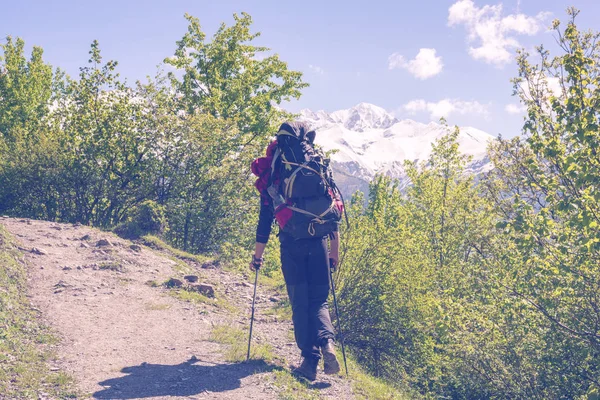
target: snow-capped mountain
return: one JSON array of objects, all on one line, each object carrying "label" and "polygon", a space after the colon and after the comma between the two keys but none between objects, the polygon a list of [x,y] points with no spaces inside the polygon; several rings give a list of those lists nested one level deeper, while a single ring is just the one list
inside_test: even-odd
[{"label": "snow-capped mountain", "polygon": [[313,112],[306,109],[301,111],[301,115],[305,121],[318,124],[336,124],[341,125],[345,128],[352,131],[361,132],[372,129],[387,129],[399,121],[387,113],[384,109],[374,105],[366,103],[361,103],[347,110],[340,110],[329,114],[324,111]]},{"label": "snow-capped mountain", "polygon": [[[375,174],[382,173],[400,179],[402,187],[406,184],[406,177],[403,168],[403,161],[408,160],[420,162],[427,159],[431,153],[431,143],[448,133],[447,128],[437,123],[424,124],[410,120],[398,120],[380,107],[366,103],[361,103],[352,108],[333,112],[302,110],[300,119],[308,123],[317,131],[316,142],[326,150],[338,149],[337,153],[332,156],[332,163],[336,180],[345,196],[351,195],[356,190],[368,191],[368,184]],[[478,174],[491,168],[486,152],[487,143],[495,138],[480,130],[469,127],[460,127],[459,146],[462,153],[474,156],[468,168],[471,173]]]}]

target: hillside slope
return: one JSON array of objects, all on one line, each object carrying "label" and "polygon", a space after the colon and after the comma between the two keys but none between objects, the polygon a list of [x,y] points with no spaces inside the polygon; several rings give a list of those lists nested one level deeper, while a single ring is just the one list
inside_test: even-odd
[{"label": "hillside slope", "polygon": [[[203,265],[196,259],[181,259],[168,252],[137,245],[107,233],[89,227],[20,219],[0,218],[0,222],[17,240],[29,270],[29,293],[31,302],[40,312],[44,321],[56,331],[61,339],[53,369],[59,369],[74,377],[82,397],[105,399],[162,398],[266,399],[295,398],[351,399],[365,396],[355,396],[350,381],[340,376],[327,376],[321,373],[314,384],[300,383],[289,374],[290,364],[299,363],[298,352],[293,341],[290,318],[282,315],[284,295],[266,287],[259,287],[253,345],[256,360],[249,362],[231,362],[245,358],[252,291],[252,286],[245,277],[221,269],[208,262]],[[159,284],[174,277],[183,280],[183,276],[191,273],[198,276],[199,281],[213,286],[216,299],[211,299],[195,292],[167,288]]]}]

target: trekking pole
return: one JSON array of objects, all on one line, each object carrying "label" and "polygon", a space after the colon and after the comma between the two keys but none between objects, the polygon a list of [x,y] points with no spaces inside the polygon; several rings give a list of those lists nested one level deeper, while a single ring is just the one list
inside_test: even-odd
[{"label": "trekking pole", "polygon": [[333,278],[333,274],[334,268],[333,263],[331,258],[330,260],[330,277],[334,302],[335,309],[337,320],[337,325],[341,343],[344,363],[347,378],[348,376],[348,371],[346,357],[344,341],[343,335],[340,323],[340,316],[336,297],[335,290],[335,286]]},{"label": "trekking pole", "polygon": [[255,275],[254,290],[252,305],[251,321],[250,326],[249,338],[248,342],[247,361],[249,360],[250,356],[251,341],[252,335],[255,306],[256,292],[257,286],[258,272],[260,266],[256,266],[256,264],[254,264],[256,273]]}]

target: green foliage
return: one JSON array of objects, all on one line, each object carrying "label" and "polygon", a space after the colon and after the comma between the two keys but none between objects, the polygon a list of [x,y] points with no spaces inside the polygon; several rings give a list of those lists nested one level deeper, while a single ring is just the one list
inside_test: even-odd
[{"label": "green foliage", "polygon": [[[14,140],[5,144],[1,159],[0,180],[5,184],[1,196],[7,200],[2,202],[3,211],[25,216],[54,220],[89,223],[104,227],[112,226],[123,220],[126,210],[152,194],[150,162],[156,153],[153,149],[152,131],[148,129],[150,119],[144,117],[144,108],[136,93],[119,80],[115,72],[116,62],[110,61],[103,66],[98,43],[94,42],[91,47],[89,66],[81,68],[79,80],[66,79],[53,86],[53,100],[52,109],[40,123],[13,129],[9,136],[14,137],[22,129],[21,140]],[[37,84],[49,87],[49,81],[38,78]],[[15,74],[9,70],[7,75]]]},{"label": "green foliage", "polygon": [[498,274],[493,263],[496,248],[504,249],[505,243],[494,232],[496,217],[490,202],[480,194],[480,189],[464,171],[468,159],[458,153],[457,130],[433,144],[431,159],[420,165],[408,162],[404,167],[412,184],[403,194],[398,190],[396,183],[381,176],[371,184],[368,207],[364,210],[362,197],[356,195],[350,208],[352,227],[345,235],[342,266],[337,278],[346,341],[352,348],[358,362],[376,375],[392,382],[407,384],[424,395],[458,398],[491,398],[509,394],[513,397],[528,397],[550,392],[528,390],[527,384],[538,371],[528,347],[541,344],[530,330],[538,321],[531,315],[526,316],[531,325],[519,326],[523,305],[508,297],[498,281],[502,274]]},{"label": "green foliage", "polygon": [[173,200],[168,209],[174,213],[168,217],[172,229],[169,239],[184,250],[203,251],[217,251],[227,242],[237,250],[250,247],[255,215],[252,199],[256,197],[248,167],[251,161],[262,152],[276,128],[289,114],[273,106],[300,95],[300,90],[307,85],[301,81],[301,73],[288,70],[286,65],[276,54],[258,60],[258,56],[269,49],[250,44],[259,35],[250,31],[251,17],[243,12],[242,16],[234,15],[235,23],[231,26],[222,25],[209,43],[196,18],[186,15],[189,25],[186,33],[179,42],[174,56],[164,61],[181,70],[182,74],[174,73],[169,74],[171,84],[176,91],[179,100],[175,107],[188,121],[182,132],[190,132],[181,143],[185,145],[179,154],[175,153],[171,158],[179,163],[174,168],[182,168],[190,174],[171,189],[184,195]]},{"label": "green foliage", "polygon": [[[274,106],[297,96],[305,85],[299,72],[289,70],[276,54],[257,60],[267,49],[250,43],[259,35],[250,31],[251,17],[244,14],[235,18],[234,26],[222,25],[211,41],[206,41],[197,19],[187,15],[189,26],[174,55],[166,61],[182,71],[167,77],[160,72],[154,80],[130,86],[119,78],[116,61],[103,61],[98,41],[92,43],[88,65],[81,68],[77,80],[67,77],[42,62],[42,50],[35,47],[30,61],[23,54],[24,41],[8,39],[0,59],[0,175],[0,212],[42,219],[84,223],[107,228],[120,227],[116,230],[129,237],[136,237],[151,232],[162,235],[174,246],[190,252],[216,252],[231,243],[236,254],[250,246],[255,219],[252,204],[255,195],[248,166],[263,150],[275,127],[290,115]],[[155,221],[155,226],[142,226],[152,213],[157,213],[162,206],[169,230],[163,221]],[[155,201],[160,207],[149,207],[145,201]]]},{"label": "green foliage", "polygon": [[[406,164],[406,172],[413,184],[402,194],[392,180],[380,176],[371,184],[368,205],[364,210],[362,196],[355,196],[351,207],[352,227],[345,235],[342,270],[337,275],[346,339],[360,363],[376,375],[394,382],[406,382],[426,396],[460,398],[593,398],[600,379],[598,286],[600,235],[597,149],[600,142],[598,106],[600,99],[598,33],[580,33],[573,22],[578,11],[570,9],[571,20],[563,31],[555,21],[556,36],[564,54],[551,59],[546,49],[539,48],[540,65],[531,65],[526,53],[519,54],[519,77],[515,81],[515,91],[529,108],[522,138],[492,142],[489,153],[495,169],[477,185],[463,174],[466,160],[458,152],[455,131],[434,145],[431,159],[423,165]],[[559,83],[560,91],[550,91],[550,83]]]},{"label": "green foliage", "polygon": [[320,397],[317,389],[313,387],[304,379],[298,379],[288,371],[284,370],[275,370],[273,377],[273,385],[279,389],[277,398],[281,400],[318,400]]},{"label": "green foliage", "polygon": [[210,43],[206,41],[206,34],[202,32],[199,20],[189,14],[185,16],[189,23],[188,30],[179,42],[174,56],[164,61],[183,71],[183,76],[180,80],[176,74],[170,74],[171,80],[179,92],[183,94],[187,113],[192,114],[199,111],[220,118],[235,121],[241,134],[232,140],[232,146],[243,146],[257,137],[264,139],[287,114],[277,109],[274,105],[300,96],[300,90],[308,85],[302,81],[300,72],[288,70],[286,63],[280,60],[277,54],[261,57],[270,50],[265,47],[257,47],[250,43],[261,34],[251,32],[252,19],[248,13],[234,14],[235,23],[231,26],[221,25]]},{"label": "green foliage", "polygon": [[236,242],[248,233],[248,223],[250,198],[254,195],[247,171],[252,155],[250,148],[242,154],[237,155],[230,142],[231,135],[236,135],[237,129],[229,123],[207,115],[191,115],[179,119],[178,136],[172,139],[178,146],[172,146],[164,160],[169,163],[161,168],[162,179],[169,186],[157,188],[165,195],[158,201],[167,206],[166,212],[170,230],[166,236],[174,245],[186,251],[201,252],[216,251],[227,239]]},{"label": "green foliage", "polygon": [[[598,385],[600,378],[600,329],[597,299],[600,288],[598,279],[600,254],[600,190],[597,183],[600,172],[597,153],[600,140],[598,107],[600,96],[598,33],[579,31],[574,23],[578,10],[569,9],[570,20],[563,30],[557,20],[553,26],[563,54],[552,58],[547,50],[541,47],[537,51],[541,60],[537,66],[531,64],[527,53],[521,53],[518,60],[519,76],[515,81],[515,91],[529,110],[523,131],[525,137],[508,141],[502,140],[490,150],[496,169],[489,185],[489,196],[495,201],[502,216],[499,228],[511,242],[510,252],[501,252],[502,262],[507,271],[503,284],[508,292],[535,312],[538,322],[536,329],[541,346],[547,346],[543,355],[552,367],[552,372],[541,372],[539,384],[554,388],[554,393],[585,394],[592,383]],[[559,91],[551,91],[548,84],[551,79],[558,83]],[[560,362],[568,358],[568,363]]]},{"label": "green foliage", "polygon": [[[419,397],[416,393],[412,393],[409,389],[404,387],[400,390],[384,380],[373,376],[363,370],[354,360],[354,356],[348,355],[347,359],[350,379],[351,379],[353,392],[356,398],[360,400],[395,400],[414,399]],[[340,353],[337,358],[341,358]],[[395,382],[397,386],[400,382]]]},{"label": "green foliage", "polygon": [[[434,144],[430,159],[419,165],[407,162],[404,169],[412,184],[403,193],[396,182],[382,175],[371,182],[368,199],[358,192],[349,206],[351,228],[342,233],[341,268],[335,277],[346,341],[361,366],[378,377],[376,381],[356,377],[356,395],[373,398],[397,398],[397,393],[383,380],[430,398],[595,398],[600,386],[600,284],[598,279],[600,260],[600,128],[599,33],[580,32],[575,24],[576,10],[570,8],[568,25],[553,24],[562,54],[552,58],[545,48],[538,48],[539,64],[532,64],[525,51],[518,56],[519,75],[513,86],[528,110],[522,138],[495,141],[488,150],[495,169],[476,183],[464,173],[468,159],[459,153],[456,129]],[[115,61],[103,62],[98,42],[92,42],[89,62],[74,80],[43,62],[41,49],[34,48],[28,60],[22,40],[9,38],[0,51],[0,212],[25,217],[84,223],[114,229],[127,238],[141,238],[149,246],[169,250],[174,257],[195,263],[213,261],[248,272],[247,252],[254,240],[258,204],[249,169],[250,161],[261,154],[277,126],[290,116],[275,106],[298,96],[307,84],[276,55],[252,43],[259,34],[251,32],[251,16],[241,13],[230,27],[223,24],[209,41],[196,18],[186,15],[189,25],[173,56],[164,61],[178,70],[132,86],[120,79]],[[23,299],[24,276],[12,250],[0,250],[0,326],[0,392],[35,393],[38,376],[45,376],[34,343],[48,338],[36,324]],[[244,331],[216,327],[212,339],[229,345],[229,360],[245,359]],[[261,282],[282,283],[277,242],[268,244]],[[280,370],[275,379],[286,387],[283,398],[317,395]],[[228,303],[183,290],[173,290],[169,293],[188,302],[209,304],[235,313]],[[255,358],[273,358],[270,348],[257,346]],[[191,267],[177,259],[182,274]],[[47,379],[62,386],[62,376]],[[106,264],[105,268],[118,271],[121,266]],[[0,247],[7,242],[0,233]]]},{"label": "green foliage", "polygon": [[167,223],[165,216],[165,207],[158,205],[154,200],[146,200],[139,205],[134,207],[127,212],[127,218],[126,222],[119,224],[113,231],[123,237],[131,239],[136,239],[148,235],[160,235],[165,231]]},{"label": "green foliage", "polygon": [[52,68],[42,60],[43,50],[38,47],[34,47],[30,59],[26,59],[24,53],[24,41],[18,37],[15,41],[11,36],[7,36],[5,44],[0,44],[1,53],[0,60],[0,98],[2,102],[0,109],[0,138],[10,143],[17,142],[24,139],[28,128],[32,129],[42,123],[48,112],[52,95],[52,89],[53,77]]},{"label": "green foliage", "polygon": [[177,259],[185,261],[189,261],[194,262],[200,265],[200,266],[205,263],[215,262],[212,258],[199,254],[195,254],[189,253],[173,247],[165,242],[160,237],[152,235],[144,235],[141,239],[144,244],[149,247],[158,250],[162,250],[167,252]]},{"label": "green foliage", "polygon": [[99,264],[98,267],[99,270],[107,270],[117,272],[124,272],[125,270],[123,266],[117,261],[104,261]]},{"label": "green foliage", "polygon": [[128,210],[143,200],[151,196],[153,179],[151,166],[155,161],[158,131],[152,130],[152,118],[149,118],[147,109],[137,90],[129,88],[120,80],[116,71],[117,63],[111,60],[103,64],[98,42],[94,41],[91,46],[89,64],[81,69],[79,80],[68,80],[67,95],[62,99],[63,103],[56,113],[57,121],[61,121],[64,144],[67,152],[65,171],[70,190],[63,202],[71,207],[62,214],[60,219],[75,220],[104,227],[109,227],[123,221]]},{"label": "green foliage", "polygon": [[[225,353],[225,359],[229,362],[241,362],[246,360],[247,352],[247,346],[248,332],[242,329],[234,327],[230,325],[215,325],[212,330],[210,336],[211,341],[227,345],[227,349]],[[251,347],[250,358],[253,360],[262,360],[266,362],[272,362],[275,358],[272,346],[262,343],[254,343]]]},{"label": "green foliage", "polygon": [[24,42],[20,39],[14,40],[9,36],[5,44],[0,45],[2,52],[0,56],[0,211],[11,209],[25,209],[35,215],[45,206],[41,198],[48,197],[47,193],[40,195],[44,190],[42,182],[46,182],[54,174],[55,156],[57,150],[52,133],[47,130],[47,119],[53,95],[53,79],[60,79],[61,73],[53,74],[51,66],[45,64],[42,58],[43,50],[35,46],[28,61],[24,54]]}]

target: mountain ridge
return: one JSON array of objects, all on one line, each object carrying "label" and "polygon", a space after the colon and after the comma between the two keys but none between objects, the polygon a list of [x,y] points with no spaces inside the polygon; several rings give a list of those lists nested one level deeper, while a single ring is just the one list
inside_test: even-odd
[{"label": "mountain ridge", "polygon": [[[431,145],[449,132],[449,128],[439,123],[433,122],[426,124],[409,119],[399,119],[378,106],[364,102],[348,109],[340,110],[329,113],[323,110],[315,111],[304,109],[300,111],[300,120],[309,124],[317,133],[315,142],[327,151],[338,150],[332,156],[332,166],[337,182],[345,196],[351,196],[357,189],[368,193],[368,184],[376,174],[383,174],[399,180],[401,189],[409,183],[403,165],[406,160],[417,162],[427,160],[431,153]],[[472,127],[460,127],[458,140],[460,152],[473,157],[467,168],[467,172],[476,175],[487,171],[492,168],[486,152],[487,144],[495,137],[483,131]]]}]

